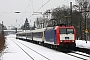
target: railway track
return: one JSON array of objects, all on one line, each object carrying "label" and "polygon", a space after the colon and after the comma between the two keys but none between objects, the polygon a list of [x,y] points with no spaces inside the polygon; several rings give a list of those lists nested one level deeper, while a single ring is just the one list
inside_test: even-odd
[{"label": "railway track", "polygon": [[[90,54],[90,49],[86,49],[86,48],[79,48],[79,47],[75,47],[75,49],[71,49],[71,48],[66,48],[66,50],[70,51],[68,50],[79,51],[79,52],[82,52],[87,54]],[[24,41],[30,42],[33,43],[33,42],[26,39]],[[51,48],[47,46],[44,46],[44,47],[50,48],[50,49],[53,49],[53,48]],[[54,49],[54,50],[57,50],[57,51],[60,50],[61,52],[62,50],[59,49]],[[34,43],[34,44],[37,44],[37,43]],[[38,44],[39,46],[40,44]],[[61,48],[63,48],[61,47]],[[20,39],[21,40],[21,39]],[[43,45],[42,46],[43,46]],[[64,49],[65,49],[65,48]]]},{"label": "railway track", "polygon": [[86,59],[90,58],[90,55],[87,54],[82,52],[73,51],[69,53],[65,53],[68,55],[78,58],[82,60],[88,60]]},{"label": "railway track", "polygon": [[[30,59],[34,60],[38,60],[38,59],[34,57],[37,56],[40,58],[39,60],[42,58],[44,60],[44,59],[47,60],[51,60],[49,58],[43,55],[31,48],[22,43],[18,41],[16,42],[12,40],[19,48],[21,48],[21,50],[23,50],[30,58]],[[20,46],[24,46],[22,47]],[[30,54],[29,52],[30,50]],[[31,52],[32,52],[32,53],[31,54]],[[34,54],[34,55],[33,56],[33,54]]]},{"label": "railway track", "polygon": [[90,54],[90,49],[83,48],[75,47],[76,48],[72,50],[77,51],[83,52],[87,54]]},{"label": "railway track", "polygon": [[[90,58],[90,50],[89,49],[85,49],[85,48],[78,48],[78,47],[75,47],[75,49],[70,49],[70,48],[69,49],[66,49],[67,52],[62,51],[64,53],[68,55],[73,56],[73,57],[79,58],[80,60],[88,60],[88,58]],[[60,51],[60,50],[59,51]],[[67,50],[68,50],[68,51]]]},{"label": "railway track", "polygon": [[[90,57],[89,53],[90,55],[90,50],[89,49],[81,48],[76,47],[75,49],[65,49],[67,50],[65,51],[70,50],[69,52],[64,52],[61,50],[50,48],[51,49],[62,52],[66,54],[77,58],[81,60],[86,60]],[[47,48],[49,48],[48,46]],[[39,45],[39,44],[38,43],[38,45]],[[45,47],[45,46],[44,45],[44,47]]]},{"label": "railway track", "polygon": [[66,49],[66,51],[62,51],[60,48],[60,50],[54,49],[54,50],[62,52],[66,54],[77,58],[81,60],[88,60],[89,57],[90,59],[90,53],[85,51],[90,51],[87,49],[82,48],[85,50],[81,50],[80,48],[76,48],[75,50],[70,49]]}]

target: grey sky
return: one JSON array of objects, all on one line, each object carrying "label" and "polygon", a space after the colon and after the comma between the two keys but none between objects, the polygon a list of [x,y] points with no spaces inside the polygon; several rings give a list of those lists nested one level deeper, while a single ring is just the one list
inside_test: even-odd
[{"label": "grey sky", "polygon": [[[72,1],[73,5],[75,2],[74,0],[49,0],[51,1],[47,0],[0,0],[0,24],[3,20],[5,26],[7,27],[12,25],[13,26],[19,26],[20,24],[20,26],[24,24],[25,19],[28,18],[29,22],[30,22],[31,19],[31,23],[29,24],[33,25],[33,21],[35,21],[35,19],[39,16],[43,16],[41,15],[35,15],[31,16],[33,12],[38,11],[36,10],[40,9],[39,12],[44,12],[48,9],[51,9],[52,7],[52,9],[57,7],[60,6],[64,5],[64,4],[68,6],[70,5],[70,1]],[[20,11],[22,13],[19,14],[13,13],[16,11]],[[49,1],[41,10],[40,8],[48,1]],[[16,21],[17,19],[17,23]]]}]

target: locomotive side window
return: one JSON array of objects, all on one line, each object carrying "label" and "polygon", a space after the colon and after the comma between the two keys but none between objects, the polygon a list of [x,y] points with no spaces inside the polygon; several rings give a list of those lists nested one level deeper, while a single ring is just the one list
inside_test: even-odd
[{"label": "locomotive side window", "polygon": [[60,34],[74,34],[74,30],[73,29],[69,29],[63,28],[61,29],[60,30]]}]

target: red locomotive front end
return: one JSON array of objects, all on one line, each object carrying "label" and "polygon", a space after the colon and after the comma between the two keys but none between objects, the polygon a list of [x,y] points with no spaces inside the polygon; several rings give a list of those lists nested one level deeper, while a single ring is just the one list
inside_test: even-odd
[{"label": "red locomotive front end", "polygon": [[77,46],[76,45],[76,41],[75,43],[76,37],[76,31],[74,27],[75,26],[56,26],[55,28],[56,32],[56,36],[57,40],[56,38],[56,44],[60,46],[73,47]]}]

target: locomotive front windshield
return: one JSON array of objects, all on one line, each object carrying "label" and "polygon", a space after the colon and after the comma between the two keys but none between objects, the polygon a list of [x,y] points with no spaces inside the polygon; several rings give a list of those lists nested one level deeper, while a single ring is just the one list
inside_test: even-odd
[{"label": "locomotive front windshield", "polygon": [[63,28],[61,29],[60,30],[60,34],[74,34],[74,29],[71,29],[67,28],[69,29]]}]

